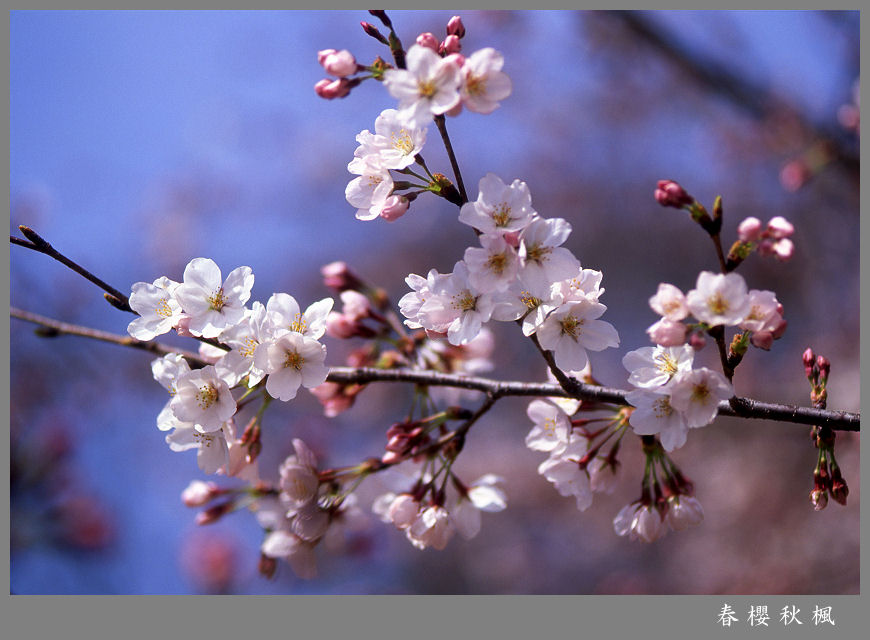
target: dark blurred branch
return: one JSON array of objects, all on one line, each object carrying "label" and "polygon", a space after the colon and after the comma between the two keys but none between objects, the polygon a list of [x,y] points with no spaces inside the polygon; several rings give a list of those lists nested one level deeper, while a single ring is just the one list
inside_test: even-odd
[{"label": "dark blurred branch", "polygon": [[458,164],[446,127],[446,120],[444,115],[436,115],[434,120],[438,129],[449,158],[454,174],[456,184],[462,200],[462,204],[468,202],[468,198],[467,194]]},{"label": "dark blurred branch", "polygon": [[[628,406],[624,390],[582,383],[560,372],[563,384],[498,381],[480,377],[405,369],[388,369],[340,367],[331,367],[327,381],[346,384],[365,384],[373,382],[403,382],[429,386],[447,386],[485,392],[488,398],[487,408],[499,398],[509,396],[569,397],[589,402],[597,402]],[[763,419],[829,427],[835,430],[860,431],[860,413],[855,413],[766,403],[750,399],[736,397],[719,404],[718,415],[755,419]],[[61,322],[17,309],[11,308],[11,316],[41,325],[57,333],[44,335],[76,335],[140,349],[160,355],[179,353],[193,362],[205,364],[197,355],[154,342],[142,342],[126,336],[122,336]]]},{"label": "dark blurred branch", "polygon": [[828,148],[836,162],[855,177],[859,176],[860,158],[856,149],[849,148],[841,135],[829,127],[811,122],[808,117],[773,96],[763,88],[739,76],[728,68],[712,59],[678,44],[674,36],[655,24],[644,12],[628,11],[612,11],[606,13],[627,28],[631,34],[657,52],[666,60],[702,88],[721,96],[754,118],[761,120],[776,112],[786,112],[798,122],[802,128]]},{"label": "dark blurred branch", "polygon": [[122,310],[135,313],[129,305],[128,297],[90,272],[86,269],[59,252],[33,230],[24,225],[20,225],[19,229],[28,240],[10,236],[10,243],[20,246],[48,255],[81,275],[108,293],[114,300],[107,298],[113,306]]},{"label": "dark blurred branch", "polygon": [[64,335],[74,335],[147,351],[161,356],[171,353],[179,353],[193,363],[206,364],[197,354],[152,341],[141,341],[128,336],[124,336],[59,321],[16,308],[10,307],[10,316],[44,327],[44,330],[38,330],[38,335],[49,338]]}]

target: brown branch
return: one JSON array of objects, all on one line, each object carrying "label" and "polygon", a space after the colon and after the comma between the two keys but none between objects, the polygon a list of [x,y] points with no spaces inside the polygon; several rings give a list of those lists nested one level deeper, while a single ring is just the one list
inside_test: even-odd
[{"label": "brown branch", "polygon": [[[380,369],[365,367],[331,367],[327,381],[345,384],[365,384],[373,382],[402,382],[430,386],[447,386],[479,391],[487,394],[492,403],[505,396],[570,397],[586,401],[628,406],[624,390],[582,383],[567,376],[552,363],[562,384],[500,381],[480,377],[405,369]],[[718,415],[755,419],[763,419],[829,427],[834,430],[860,431],[860,413],[846,412],[768,403],[746,398],[736,397],[719,403]],[[157,354],[180,353],[195,363],[205,364],[198,355],[154,342],[143,342],[131,338],[61,322],[13,308],[10,315],[55,330],[57,335],[76,335],[140,349]],[[549,364],[553,361],[550,352],[541,349]]]}]

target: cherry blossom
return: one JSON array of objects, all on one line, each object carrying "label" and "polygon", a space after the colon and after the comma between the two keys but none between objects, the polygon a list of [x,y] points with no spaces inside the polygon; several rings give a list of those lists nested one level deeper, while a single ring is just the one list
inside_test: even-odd
[{"label": "cherry blossom", "polygon": [[579,262],[569,250],[561,246],[567,239],[571,232],[571,225],[563,218],[537,219],[529,223],[522,232],[519,253],[521,266],[519,278],[532,294],[545,295],[552,283],[574,277],[582,267]]},{"label": "cherry blossom", "polygon": [[220,430],[223,424],[235,414],[236,404],[226,381],[219,376],[214,365],[209,365],[199,369],[193,370],[180,374],[176,381],[176,392],[170,403],[171,410],[178,419],[184,422],[194,423],[202,433]]},{"label": "cherry blossom", "polygon": [[609,323],[596,319],[604,313],[606,305],[584,299],[563,305],[548,315],[536,333],[543,348],[553,351],[556,363],[562,369],[578,370],[584,368],[588,361],[587,350],[598,351],[619,345],[619,337],[615,328]]},{"label": "cherry blossom", "polygon": [[630,372],[629,381],[632,385],[640,388],[651,389],[665,385],[676,374],[680,371],[690,371],[694,355],[694,349],[690,346],[685,344],[679,347],[643,347],[627,353],[622,360],[623,366]]},{"label": "cherry blossom", "polygon": [[173,281],[166,277],[160,277],[151,284],[140,282],[134,284],[129,299],[129,305],[140,316],[128,324],[128,333],[134,338],[145,341],[151,340],[158,336],[168,332],[177,325],[182,315],[182,307],[173,295],[180,283]]},{"label": "cherry blossom", "polygon": [[688,431],[690,426],[682,412],[672,406],[670,396],[661,389],[639,389],[626,393],[626,399],[635,409],[629,418],[629,422],[636,435],[658,435],[664,449],[669,452],[685,444]]},{"label": "cherry blossom", "polygon": [[734,394],[732,386],[721,373],[706,368],[701,368],[688,372],[680,373],[671,383],[669,389],[671,398],[670,402],[673,407],[682,413],[689,427],[701,427],[711,423],[717,414],[719,401],[730,399]]},{"label": "cherry blossom", "polygon": [[443,114],[458,104],[460,100],[459,88],[461,80],[459,62],[452,57],[441,58],[438,54],[427,47],[415,44],[409,48],[406,57],[406,69],[390,69],[384,72],[383,83],[391,95],[399,100],[398,116],[401,121],[412,127],[422,127],[432,120],[433,115]]},{"label": "cherry blossom", "polygon": [[322,344],[295,331],[292,331],[282,335],[272,342],[264,343],[257,347],[254,357],[256,366],[267,373],[266,388],[272,397],[285,401],[295,398],[300,385],[310,389],[324,382],[328,374],[328,367],[324,365],[326,349]]},{"label": "cherry blossom", "polygon": [[217,337],[224,329],[241,320],[245,312],[245,303],[249,300],[254,280],[254,276],[250,267],[245,266],[236,268],[222,282],[220,268],[209,258],[196,258],[187,265],[184,272],[183,282],[175,290],[175,295],[183,310],[190,317],[188,329],[193,335],[209,338]]},{"label": "cherry blossom", "polygon": [[526,446],[533,450],[548,452],[563,450],[567,443],[571,428],[570,419],[564,411],[547,400],[532,400],[527,409],[527,414],[534,426],[525,439]]},{"label": "cherry blossom", "polygon": [[491,236],[484,235],[480,236],[481,248],[468,247],[464,255],[464,261],[469,271],[469,281],[480,291],[490,293],[506,290],[516,277],[519,263],[516,250],[504,240],[503,236]]},{"label": "cherry blossom", "polygon": [[510,78],[501,71],[504,62],[502,54],[492,48],[485,48],[475,52],[466,58],[462,67],[462,84],[460,90],[463,105],[470,110],[478,113],[487,114],[495,110],[499,105],[499,101],[508,97],[512,90],[512,84]]},{"label": "cherry blossom", "polygon": [[479,191],[477,200],[463,204],[460,210],[459,221],[473,227],[487,235],[495,235],[524,229],[531,221],[536,212],[532,209],[530,192],[525,182],[516,179],[508,186],[494,173],[487,173],[479,182]]},{"label": "cherry blossom", "polygon": [[699,274],[695,288],[688,293],[686,297],[687,305],[694,316],[711,327],[719,325],[733,326],[739,324],[750,310],[750,302],[745,282],[740,275],[735,273],[723,274],[715,274],[704,270]]}]

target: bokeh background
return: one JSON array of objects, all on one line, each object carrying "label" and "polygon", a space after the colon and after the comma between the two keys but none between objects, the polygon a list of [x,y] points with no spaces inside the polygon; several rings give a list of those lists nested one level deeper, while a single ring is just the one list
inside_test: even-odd
[{"label": "bokeh background", "polygon": [[[703,525],[647,545],[614,536],[611,521],[619,509],[639,495],[642,460],[634,439],[623,446],[621,483],[582,514],[535,471],[543,456],[524,448],[526,399],[505,399],[473,430],[455,469],[468,481],[490,471],[505,477],[510,507],[500,514],[485,514],[482,533],[470,542],[455,538],[445,551],[418,551],[376,517],[341,550],[319,553],[320,577],[303,582],[284,564],[271,582],[256,574],[261,532],[250,513],[238,513],[201,528],[178,496],[192,478],[203,478],[192,452],[172,453],[154,423],[166,393],[151,377],[148,355],[85,339],[37,337],[28,323],[11,320],[11,591],[18,593],[765,593],[770,594],[859,593],[859,436],[840,433],[836,451],[851,491],[848,504],[814,512],[808,500],[816,454],[804,426],[724,419],[693,433],[673,457],[694,483],[707,515]],[[658,178],[675,178],[708,207],[719,193],[724,197],[726,248],[741,218],[785,216],[795,224],[795,255],[788,264],[752,256],[740,270],[751,288],[776,290],[790,326],[770,352],[751,349],[735,378],[736,393],[772,402],[809,404],[800,353],[808,346],[832,360],[829,408],[859,410],[858,12],[465,12],[465,53],[490,45],[503,52],[515,91],[493,115],[465,114],[447,122],[470,195],[485,172],[526,180],[540,215],[567,218],[575,229],[567,244],[586,266],[604,271],[606,318],[619,329],[622,345],[592,357],[596,377],[609,386],[627,386],[621,354],[649,343],[643,330],[656,319],[646,302],[663,280],[690,290],[699,271],[717,265],[710,243],[683,213],[659,207],[651,197]],[[357,221],[343,197],[356,136],[393,102],[380,85],[367,81],[344,100],[322,101],[311,89],[323,74],[315,59],[319,48],[349,48],[364,63],[388,52],[358,27],[366,12],[17,12],[10,16],[10,232],[24,223],[120,290],[164,274],[178,280],[190,258],[211,256],[225,271],[248,264],[256,275],[252,300],[287,290],[304,305],[327,295],[318,267],[339,258],[399,299],[406,274],[449,270],[474,239],[448,202],[423,197],[396,223]],[[309,393],[267,415],[260,473],[273,479],[293,437],[302,437],[329,466],[350,464],[382,451],[385,430],[408,406],[410,389],[371,386],[349,412],[328,420]],[[122,334],[131,318],[104,303],[100,291],[46,256],[11,247],[11,304],[50,317]],[[497,326],[493,378],[544,380],[541,358],[508,324]],[[424,30],[442,37],[449,13],[391,12],[406,47]],[[424,155],[431,169],[451,174],[433,126]],[[372,477],[359,490],[364,507],[390,483]],[[330,363],[341,364],[347,345],[330,340]],[[715,361],[710,346],[698,358]]]}]

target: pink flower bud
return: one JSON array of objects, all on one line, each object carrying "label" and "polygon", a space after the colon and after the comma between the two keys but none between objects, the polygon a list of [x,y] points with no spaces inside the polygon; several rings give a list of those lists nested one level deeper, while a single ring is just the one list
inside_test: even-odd
[{"label": "pink flower bud", "polygon": [[333,338],[342,339],[348,339],[357,335],[356,328],[356,323],[353,319],[349,318],[343,314],[333,311],[328,314],[326,322],[326,334]]},{"label": "pink flower bud", "polygon": [[466,32],[464,25],[460,16],[453,16],[448,22],[446,28],[447,35],[454,35],[460,39],[464,37]]},{"label": "pink flower bud", "polygon": [[657,188],[654,193],[654,197],[659,204],[666,207],[672,207],[680,209],[693,203],[694,199],[676,182],[671,180],[660,180],[657,184]]},{"label": "pink flower bud", "polygon": [[343,305],[342,312],[347,319],[353,322],[363,319],[370,316],[371,306],[368,298],[357,291],[351,290],[341,292],[340,297]]},{"label": "pink flower bud", "polygon": [[827,492],[819,489],[814,489],[810,494],[810,498],[815,510],[819,511],[823,509],[827,506],[828,499]]},{"label": "pink flower bud", "polygon": [[195,518],[195,523],[201,526],[215,522],[232,509],[234,503],[232,500],[216,505],[198,513]]},{"label": "pink flower bud", "polygon": [[366,34],[374,38],[383,44],[389,45],[389,41],[380,33],[376,26],[362,20],[360,23]]},{"label": "pink flower bud", "polygon": [[689,337],[689,343],[693,349],[697,351],[703,349],[706,344],[706,339],[704,335],[700,332],[692,332]]},{"label": "pink flower bud", "polygon": [[685,343],[687,327],[682,322],[678,322],[663,318],[649,327],[647,332],[653,342],[662,346],[679,346]]},{"label": "pink flower bud", "polygon": [[791,192],[797,191],[800,188],[808,181],[811,176],[811,171],[804,161],[798,159],[790,162],[785,165],[780,172],[780,182],[783,188]]},{"label": "pink flower bud", "polygon": [[381,209],[380,216],[389,222],[393,222],[406,213],[409,208],[410,202],[407,197],[400,195],[391,195],[385,201]]},{"label": "pink flower bud", "polygon": [[443,55],[458,54],[461,50],[461,45],[459,37],[454,35],[448,35],[441,44],[438,51]]},{"label": "pink flower bud", "polygon": [[756,242],[760,236],[762,228],[762,223],[757,217],[747,217],[739,224],[737,229],[739,240],[742,242]]},{"label": "pink flower bud", "polygon": [[781,261],[787,261],[792,257],[794,250],[793,242],[787,238],[783,238],[774,243],[773,248],[774,254],[777,259]]},{"label": "pink flower bud", "polygon": [[353,55],[347,50],[336,51],[335,49],[327,49],[318,52],[318,61],[328,74],[341,78],[351,75],[357,71],[357,63]]},{"label": "pink flower bud", "polygon": [[410,526],[416,518],[419,511],[420,503],[414,499],[412,495],[404,493],[397,496],[390,505],[388,509],[387,514],[391,522],[399,529],[404,529]]},{"label": "pink flower bud", "polygon": [[419,35],[416,40],[416,44],[431,49],[437,53],[439,48],[439,43],[437,39],[431,32],[426,32]]},{"label": "pink flower bud", "polygon": [[181,494],[182,502],[189,507],[197,507],[202,506],[221,493],[219,488],[214,482],[205,482],[197,480],[193,480]]},{"label": "pink flower bud", "polygon": [[767,232],[770,237],[777,240],[790,237],[794,231],[794,227],[788,220],[781,216],[777,216],[768,221]]},{"label": "pink flower bud", "polygon": [[758,246],[758,251],[759,255],[766,256],[770,256],[775,255],[774,241],[770,239],[762,239]]},{"label": "pink flower bud", "polygon": [[753,332],[750,338],[751,345],[764,350],[769,350],[773,344],[774,338],[770,331],[760,331],[756,332]]},{"label": "pink flower bud", "polygon": [[329,99],[342,98],[346,96],[350,93],[350,86],[349,81],[345,78],[340,78],[335,80],[323,79],[319,81],[315,84],[315,91],[320,98]]},{"label": "pink flower bud", "polygon": [[339,292],[350,289],[356,290],[362,288],[363,284],[361,280],[348,266],[344,261],[337,261],[328,264],[321,267],[321,274],[324,279],[324,283],[327,287]]}]

